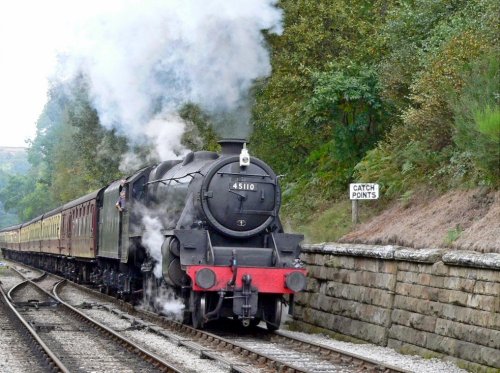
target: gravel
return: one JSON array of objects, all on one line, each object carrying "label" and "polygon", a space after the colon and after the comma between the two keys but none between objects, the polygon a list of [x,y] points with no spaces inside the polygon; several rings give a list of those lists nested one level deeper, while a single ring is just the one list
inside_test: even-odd
[{"label": "gravel", "polygon": [[32,364],[37,359],[34,355],[31,349],[24,338],[20,335],[14,324],[12,324],[11,320],[7,315],[7,307],[1,300],[0,303],[0,372],[19,373],[23,373],[40,372],[40,367],[36,364]]},{"label": "gravel", "polygon": [[2,287],[6,293],[14,286],[22,282],[23,280],[20,276],[13,271],[11,270],[7,267],[1,267],[0,270],[0,280],[2,284]]},{"label": "gravel", "polygon": [[[334,340],[327,336],[317,334],[313,335],[299,332],[294,332],[281,329],[283,333],[335,348],[344,351],[360,355],[383,363],[393,365],[414,372],[439,373],[443,372],[454,373],[463,373],[467,372],[450,362],[437,359],[425,359],[419,356],[405,355],[398,353],[392,349],[370,344],[356,344]],[[83,311],[97,320],[120,331],[138,343],[146,346],[159,355],[168,356],[174,361],[184,364],[187,369],[195,372],[214,373],[228,371],[215,363],[205,360],[201,360],[194,354],[185,348],[177,346],[163,337],[146,330],[133,330],[133,325],[128,321],[103,309],[91,309]],[[72,304],[79,305],[83,303],[96,303],[95,298],[71,287],[64,287],[62,297]],[[20,282],[20,278],[12,272],[1,268],[0,277],[5,290]],[[0,343],[0,361],[5,361],[2,352],[7,351]],[[0,370],[4,371],[3,367],[0,362]],[[9,354],[10,360],[14,357]],[[105,303],[99,299],[100,304]]]},{"label": "gravel", "polygon": [[[130,321],[99,307],[89,309],[82,309],[80,310],[93,319],[113,329],[119,333],[132,340],[139,345],[175,364],[182,365],[187,372],[219,373],[228,371],[227,367],[223,367],[215,362],[203,359],[186,348],[177,346],[166,338],[147,330],[134,330],[136,327]],[[70,287],[65,287],[60,297],[67,302],[74,305],[79,305],[85,302],[89,304],[96,304],[96,299],[91,296],[83,292]],[[99,299],[98,304],[108,304]]]},{"label": "gravel", "polygon": [[383,347],[370,344],[356,344],[335,340],[327,336],[317,334],[313,335],[299,332],[295,332],[284,330],[280,330],[285,334],[298,337],[313,342],[338,349],[347,352],[355,354],[378,361],[382,363],[391,365],[414,372],[439,373],[467,373],[467,371],[459,368],[451,362],[444,361],[437,359],[425,359],[419,356],[409,355],[403,355],[390,348]]}]

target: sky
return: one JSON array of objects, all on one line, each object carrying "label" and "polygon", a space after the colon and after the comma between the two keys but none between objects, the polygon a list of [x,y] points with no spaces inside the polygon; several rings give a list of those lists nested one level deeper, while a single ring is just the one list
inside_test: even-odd
[{"label": "sky", "polygon": [[[36,122],[46,102],[46,96],[48,85],[47,79],[54,69],[56,62],[56,51],[63,50],[69,34],[64,32],[65,26],[69,25],[73,17],[62,17],[63,13],[73,14],[62,1],[11,1],[1,0],[0,6],[0,146],[22,147],[27,145],[25,141],[29,138],[34,138],[36,131]],[[66,28],[69,32],[71,27]]]}]

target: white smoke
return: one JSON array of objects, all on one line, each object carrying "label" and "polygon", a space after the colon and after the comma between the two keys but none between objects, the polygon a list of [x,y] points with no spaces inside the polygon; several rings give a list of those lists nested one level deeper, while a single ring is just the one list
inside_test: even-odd
[{"label": "white smoke", "polygon": [[248,120],[250,116],[249,91],[255,79],[270,75],[271,68],[262,30],[281,33],[281,11],[276,6],[276,0],[241,0],[237,1],[217,0],[150,0],[144,1],[118,0],[85,5],[93,10],[79,26],[65,53],[64,61],[65,65],[64,75],[70,76],[82,71],[90,80],[91,97],[98,112],[102,124],[108,128],[117,128],[130,139],[143,142],[145,137],[154,140],[161,159],[178,154],[180,139],[184,126],[177,114],[180,107],[189,102],[198,104],[215,118],[230,118],[231,124],[230,129],[225,122],[224,127],[227,132],[219,135],[248,136],[250,131]]},{"label": "white smoke", "polygon": [[163,229],[163,225],[158,217],[152,217],[148,215],[143,215],[142,222],[145,228],[145,230],[142,236],[142,243],[147,250],[150,256],[154,259],[155,263],[153,270],[154,275],[157,279],[162,277],[162,256],[161,249],[163,242],[165,238],[161,232],[161,229]]},{"label": "white smoke", "polygon": [[[162,257],[161,248],[165,238],[161,232],[164,227],[161,218],[156,216],[159,212],[152,211],[148,212],[146,208],[137,206],[144,210],[142,220],[145,230],[142,236],[141,244],[146,248],[149,255],[154,261],[153,273],[156,279],[162,279]],[[185,307],[182,300],[177,297],[172,289],[162,285],[155,294],[154,302],[157,306],[157,311],[169,317],[182,321],[183,311]],[[143,291],[147,292],[151,292],[153,288],[144,288]],[[148,309],[149,305],[142,305]]]},{"label": "white smoke", "polygon": [[172,289],[162,287],[156,299],[156,301],[159,306],[159,310],[162,314],[182,322],[183,311],[185,307],[181,299],[177,298],[175,294]]}]

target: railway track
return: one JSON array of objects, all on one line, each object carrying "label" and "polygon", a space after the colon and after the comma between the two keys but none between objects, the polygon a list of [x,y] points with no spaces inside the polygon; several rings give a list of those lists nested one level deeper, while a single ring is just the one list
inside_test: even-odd
[{"label": "railway track", "polygon": [[[194,351],[200,356],[220,362],[235,372],[329,372],[408,372],[393,366],[385,365],[373,360],[298,338],[279,331],[272,333],[263,328],[257,328],[251,333],[235,324],[225,328],[234,330],[230,332],[217,330],[198,330],[158,315],[142,310],[98,292],[69,282],[67,286],[78,289],[88,296],[93,297],[94,307],[113,314],[120,318],[127,320],[133,325],[164,337],[179,345],[184,346]],[[92,299],[86,298],[87,304]]]},{"label": "railway track", "polygon": [[[118,372],[184,372],[179,369],[120,336],[112,330],[88,318],[84,314],[70,306],[54,298],[33,280],[26,279],[10,288],[7,294],[2,290],[2,294],[12,313],[29,332],[41,351],[50,370],[61,372],[86,372],[95,371]],[[42,282],[44,287],[58,284],[60,280],[40,278],[35,280]]]},{"label": "railway track", "polygon": [[[197,330],[180,323],[141,309],[81,285],[68,282],[60,282],[55,291],[60,302],[67,301],[84,313],[113,329],[134,339],[134,331],[149,335],[149,339],[163,339],[174,345],[189,351],[197,357],[214,361],[226,371],[247,373],[252,372],[305,372],[309,373],[322,372],[408,372],[406,370],[380,363],[376,361],[302,339],[279,331],[271,333],[262,328],[256,328],[250,332],[246,329],[242,329],[234,324],[228,327],[222,327],[215,330]],[[49,281],[45,278],[42,282],[50,286]],[[136,335],[136,343],[145,343],[138,340]]]}]

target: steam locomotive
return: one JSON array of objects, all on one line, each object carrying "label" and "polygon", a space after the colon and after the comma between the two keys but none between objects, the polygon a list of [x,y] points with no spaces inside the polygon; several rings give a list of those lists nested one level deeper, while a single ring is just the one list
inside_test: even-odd
[{"label": "steam locomotive", "polygon": [[[23,224],[0,230],[0,246],[5,257],[21,261],[64,276],[75,281],[95,285],[103,291],[128,299],[142,297],[143,305],[162,313],[161,294],[168,289],[185,304],[183,321],[201,329],[209,321],[224,317],[231,317],[240,321],[245,327],[264,321],[270,330],[279,329],[283,303],[296,292],[303,290],[306,284],[306,273],[299,260],[301,235],[284,233],[278,214],[281,202],[281,195],[277,176],[266,163],[249,155],[244,140],[229,139],[220,141],[222,154],[205,151],[191,152],[184,159],[167,161],[140,170],[126,179],[115,182]],[[125,208],[120,213],[115,206],[121,192],[125,192]]]}]

